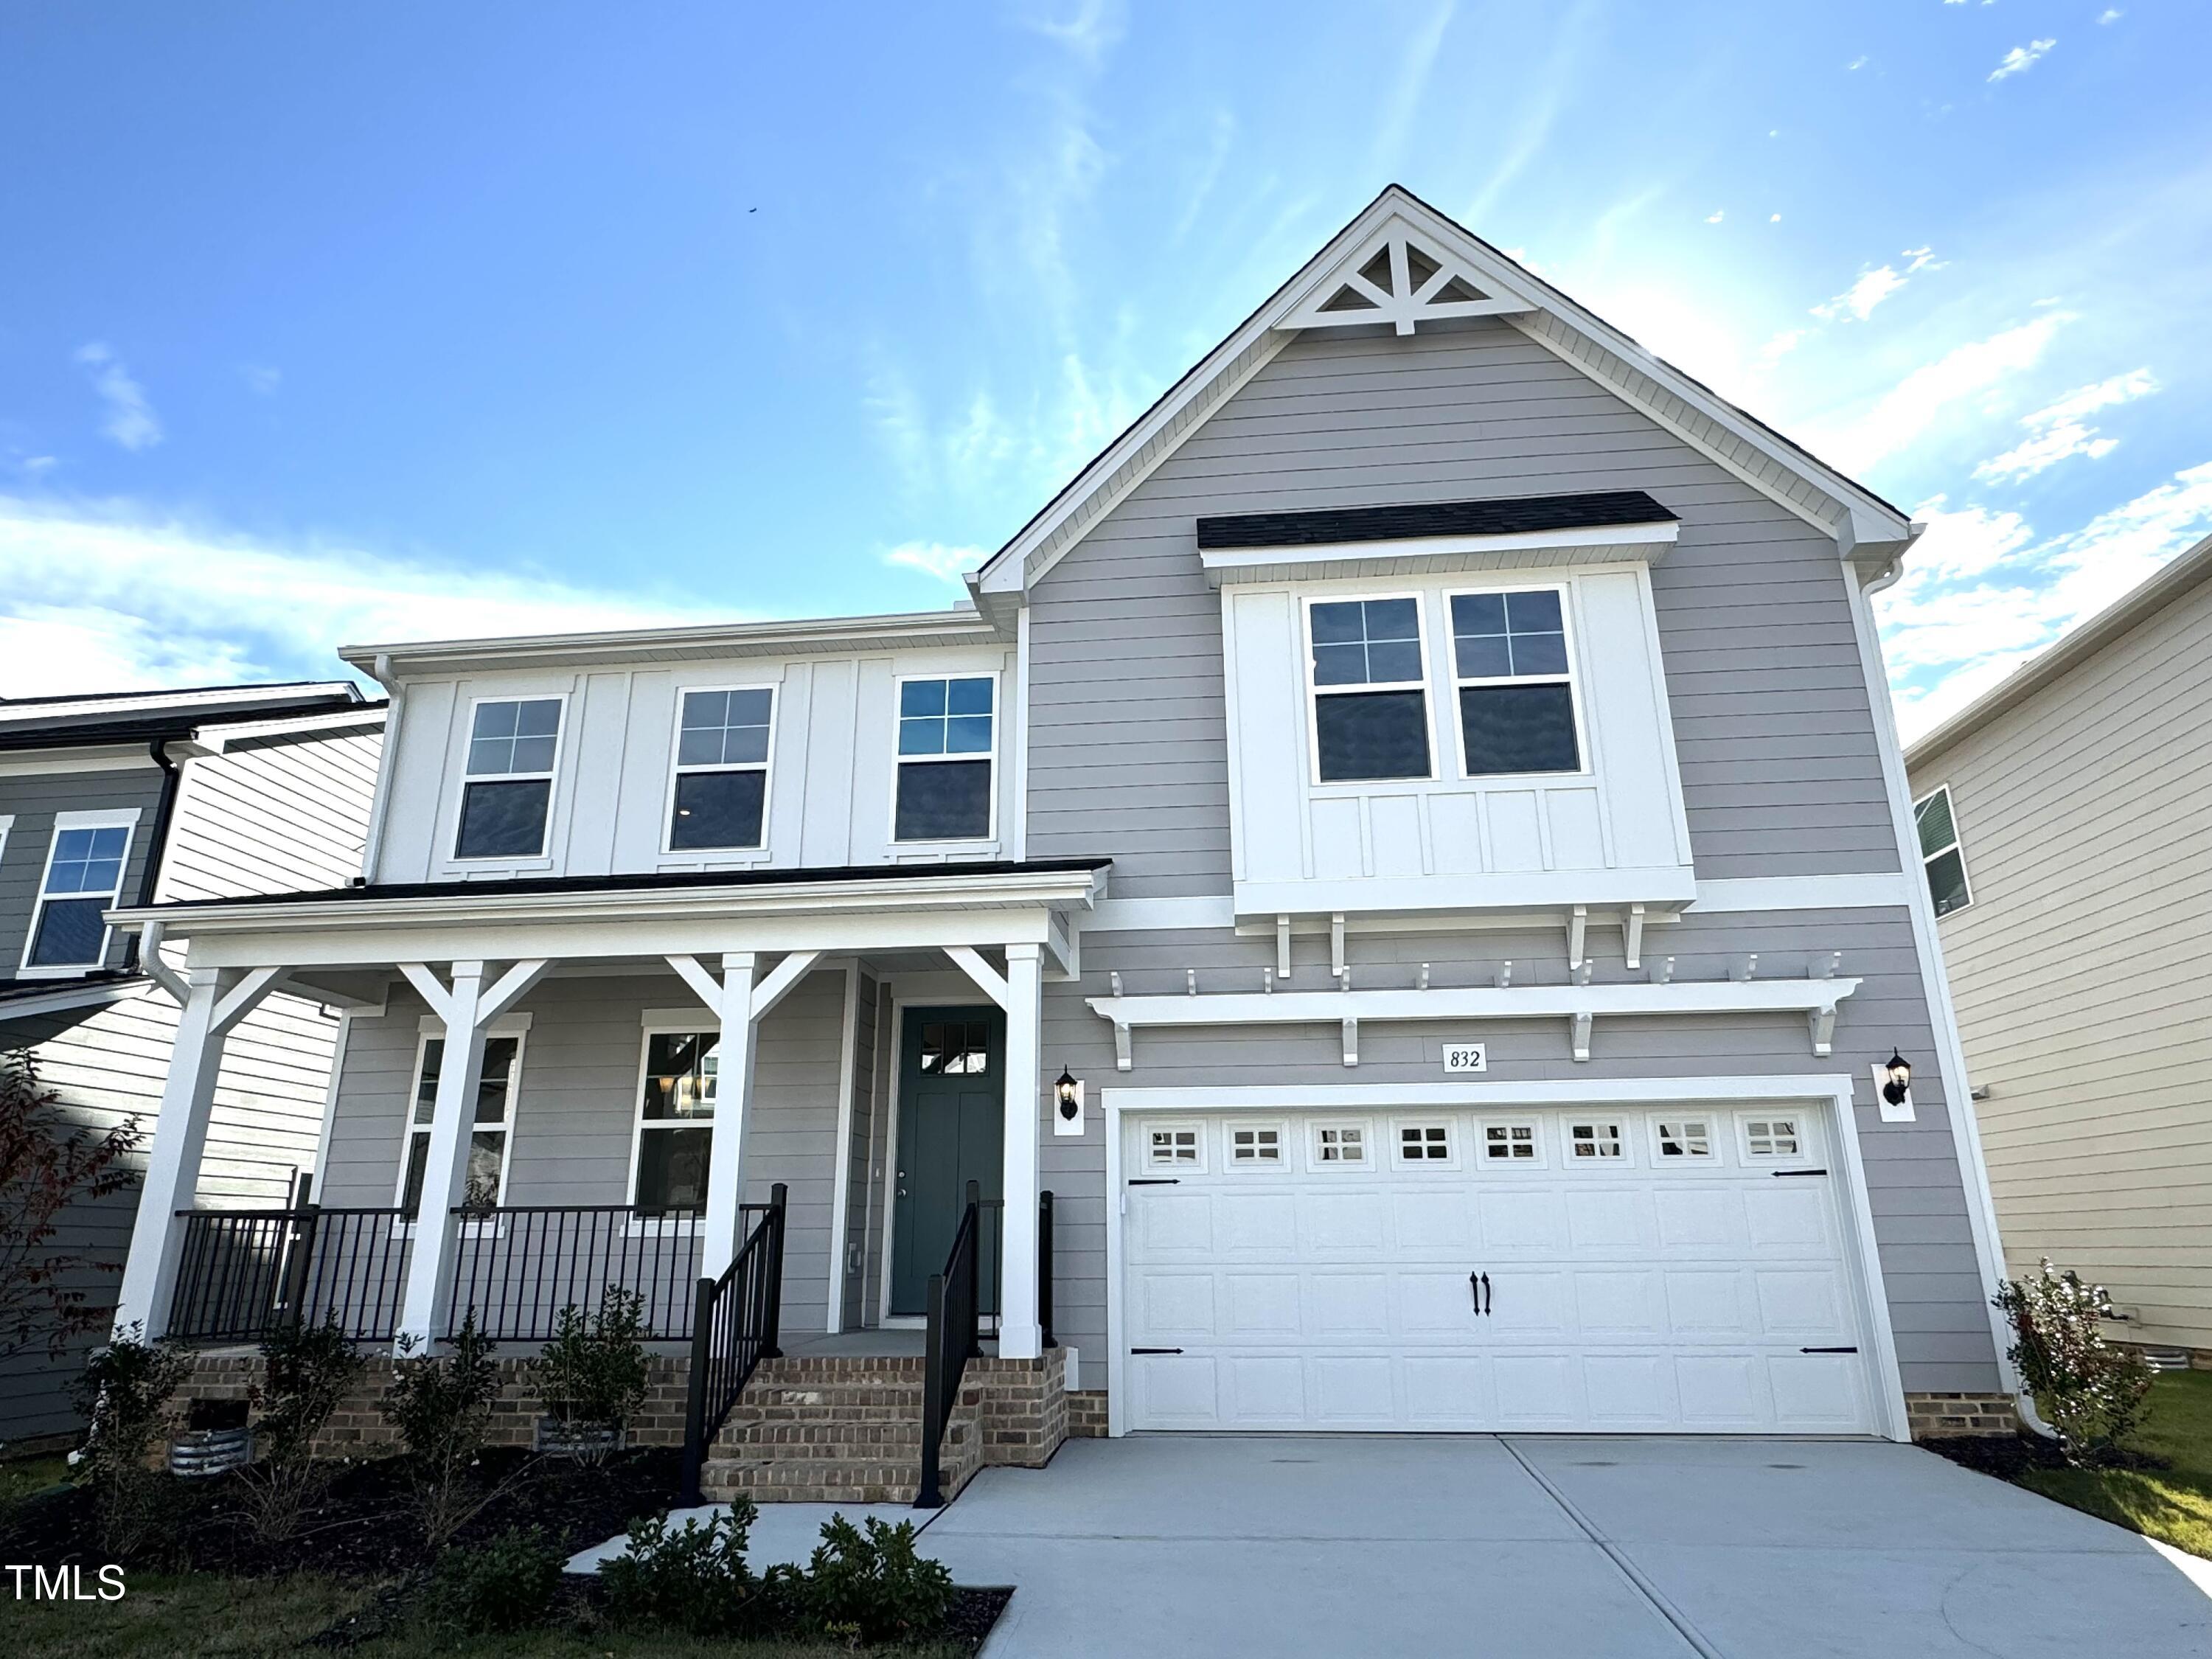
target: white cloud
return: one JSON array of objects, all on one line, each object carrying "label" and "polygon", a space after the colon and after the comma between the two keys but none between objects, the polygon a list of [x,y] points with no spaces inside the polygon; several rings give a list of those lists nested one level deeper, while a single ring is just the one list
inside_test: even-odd
[{"label": "white cloud", "polygon": [[326,543],[286,549],[119,504],[50,506],[0,495],[0,568],[9,574],[0,600],[0,695],[37,695],[268,678],[335,677],[342,669],[331,653],[339,643],[464,637],[675,623],[699,619],[699,605],[673,597],[665,605],[631,590],[599,591],[524,574],[455,569]]},{"label": "white cloud", "polygon": [[2033,40],[2028,46],[2013,47],[1986,78],[1990,82],[1995,82],[2027,70],[2043,58],[2057,43],[2054,37]]},{"label": "white cloud", "polygon": [[2108,25],[2120,20],[2125,15],[2120,9],[2112,8],[2106,9],[2099,15],[2096,21],[2100,25]]},{"label": "white cloud", "polygon": [[1809,441],[1814,451],[1851,471],[1861,471],[1907,447],[1931,428],[1945,410],[1964,398],[1996,386],[2008,376],[2036,363],[2057,330],[2074,319],[2071,313],[2053,311],[1988,338],[1957,346],[1935,362],[1917,368],[1856,417],[1817,428]]},{"label": "white cloud", "polygon": [[1855,71],[1865,66],[1870,60],[1870,56],[1863,54],[1845,65],[1846,72]]},{"label": "white cloud", "polygon": [[890,550],[883,556],[884,564],[914,569],[964,591],[963,574],[979,567],[988,556],[987,550],[979,547],[910,541]]},{"label": "white cloud", "polygon": [[1911,261],[1905,272],[1908,276],[1923,270],[1939,270],[1946,268],[1948,262],[1935,260],[1933,257],[1932,246],[1924,246],[1919,248],[1902,250],[1902,256]]},{"label": "white cloud", "polygon": [[1121,0],[1077,0],[1077,3],[1063,15],[1026,14],[1017,19],[1021,26],[1056,43],[1095,68],[1123,37],[1127,24],[1126,9]]},{"label": "white cloud", "polygon": [[1863,272],[1850,288],[1832,299],[1811,308],[1812,314],[1827,320],[1841,320],[1847,317],[1864,321],[1879,304],[1906,284],[1906,279],[1887,264],[1881,267]]},{"label": "white cloud", "polygon": [[1395,82],[1382,100],[1382,118],[1376,129],[1370,156],[1370,172],[1377,177],[1392,173],[1399,164],[1412,122],[1417,113],[1455,9],[1455,0],[1442,0],[1407,40]]},{"label": "white cloud", "polygon": [[88,368],[93,387],[106,405],[106,414],[101,426],[102,434],[124,448],[133,453],[162,442],[165,432],[144,392],[105,343],[94,342],[79,348],[75,360]]},{"label": "white cloud", "polygon": [[1780,222],[1782,217],[1781,213],[1776,212],[1770,215],[1769,223]]},{"label": "white cloud", "polygon": [[1713,213],[1706,216],[1705,222],[1711,224],[1717,224],[1723,222],[1724,215],[1724,210],[1716,210]]},{"label": "white cloud", "polygon": [[2075,390],[2048,406],[2024,416],[2021,423],[2031,434],[2017,447],[1976,466],[1973,477],[1986,482],[2021,482],[2076,454],[2099,459],[2118,447],[2118,440],[2100,435],[2086,417],[2100,410],[2154,393],[2160,385],[2146,368]]},{"label": "white cloud", "polygon": [[272,396],[279,390],[283,378],[282,371],[276,368],[253,364],[240,364],[238,373],[248,389],[260,396]]}]

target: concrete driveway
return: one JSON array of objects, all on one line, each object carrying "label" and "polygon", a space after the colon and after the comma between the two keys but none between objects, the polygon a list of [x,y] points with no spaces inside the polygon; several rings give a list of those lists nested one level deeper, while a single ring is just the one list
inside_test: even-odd
[{"label": "concrete driveway", "polygon": [[923,1542],[964,1583],[1018,1586],[986,1659],[1038,1656],[1534,1655],[1545,1659],[1799,1656],[2199,1658],[2212,1652],[2212,1600],[2138,1537],[1911,1448],[1880,1443],[1604,1438],[1174,1437],[1069,1442],[1044,1471],[988,1470],[927,1528]]}]

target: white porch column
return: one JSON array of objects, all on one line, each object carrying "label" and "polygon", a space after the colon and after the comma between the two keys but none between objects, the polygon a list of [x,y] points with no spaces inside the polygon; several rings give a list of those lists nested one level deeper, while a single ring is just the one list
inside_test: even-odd
[{"label": "white porch column", "polygon": [[395,1350],[421,1352],[444,1333],[449,1310],[453,1262],[458,1234],[450,1212],[463,1201],[482,1076],[488,1028],[534,984],[549,965],[544,961],[518,962],[492,986],[485,986],[486,963],[480,960],[453,961],[450,988],[441,985],[423,963],[400,963],[400,969],[442,1022],[443,1047],[422,1188],[395,1338]]},{"label": "white porch column", "polygon": [[743,1201],[746,1123],[753,1084],[756,1030],[753,1008],[756,952],[745,951],[724,954],[719,1001],[720,1024],[715,1107],[712,1123],[706,1209],[699,1271],[702,1277],[719,1277],[733,1260],[739,1241],[739,1207]]},{"label": "white porch column", "polygon": [[161,1103],[112,1328],[119,1334],[135,1323],[149,1339],[166,1334],[183,1247],[185,1225],[177,1212],[192,1206],[228,1031],[263,1000],[282,976],[281,969],[224,970],[200,968],[179,982],[184,992],[181,1017]]},{"label": "white porch column", "polygon": [[1003,1358],[1030,1359],[1042,1354],[1042,1333],[1038,1316],[1037,1257],[1040,1183],[1039,1150],[1042,946],[1033,944],[1015,944],[1006,946],[1006,1042],[1002,1189],[1004,1203],[999,1354]]}]

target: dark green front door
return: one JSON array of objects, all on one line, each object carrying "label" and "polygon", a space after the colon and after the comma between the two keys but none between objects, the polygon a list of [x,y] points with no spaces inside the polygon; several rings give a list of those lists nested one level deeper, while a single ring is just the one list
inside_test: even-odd
[{"label": "dark green front door", "polygon": [[930,1275],[942,1271],[963,1211],[966,1182],[977,1182],[982,1199],[996,1199],[1001,1194],[1005,1020],[1002,1012],[988,1006],[908,1007],[904,1013],[893,1205],[892,1314],[921,1315]]}]

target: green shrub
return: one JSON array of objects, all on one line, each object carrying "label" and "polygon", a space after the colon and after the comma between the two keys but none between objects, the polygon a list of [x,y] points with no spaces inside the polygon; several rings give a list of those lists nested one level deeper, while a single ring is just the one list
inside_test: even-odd
[{"label": "green shrub", "polygon": [[92,1489],[101,1542],[112,1555],[126,1561],[161,1545],[170,1534],[173,1511],[164,1489],[165,1476],[149,1465],[173,1428],[169,1403],[195,1364],[191,1351],[166,1340],[147,1343],[136,1325],[92,1352],[70,1392],[90,1425],[87,1440],[77,1459],[80,1480]]},{"label": "green shrub", "polygon": [[955,1589],[944,1565],[919,1556],[915,1548],[917,1530],[911,1522],[889,1525],[875,1516],[864,1519],[865,1532],[839,1514],[823,1525],[823,1539],[795,1592],[808,1622],[827,1633],[854,1637],[872,1644],[907,1640],[934,1634],[942,1626],[953,1604]]},{"label": "green shrub", "polygon": [[283,1542],[295,1535],[302,1512],[319,1496],[326,1484],[326,1468],[313,1458],[313,1443],[334,1411],[364,1375],[367,1367],[333,1316],[327,1323],[283,1328],[261,1344],[266,1376],[253,1397],[261,1412],[256,1428],[257,1461],[239,1476],[246,1514],[258,1536],[265,1542]]},{"label": "green shrub", "polygon": [[2152,1379],[2152,1370],[2142,1356],[2107,1341],[2100,1326],[2116,1315],[2104,1286],[2084,1283],[2073,1271],[2061,1273],[2045,1258],[2036,1274],[2005,1285],[1993,1301],[2010,1319],[2015,1338],[2008,1352],[2057,1435],[2068,1461],[2078,1467],[2113,1461],[2137,1425]]},{"label": "green shrub", "polygon": [[744,1558],[757,1510],[750,1501],[739,1498],[727,1514],[718,1514],[702,1528],[696,1519],[687,1519],[680,1530],[671,1531],[665,1517],[640,1520],[630,1528],[628,1553],[605,1563],[599,1574],[608,1615],[617,1626],[670,1627],[703,1636],[730,1636],[756,1627],[764,1616],[769,1598],[763,1581],[752,1572]]},{"label": "green shrub", "polygon": [[556,1338],[543,1349],[539,1373],[542,1402],[548,1415],[564,1424],[620,1424],[635,1411],[645,1397],[648,1382],[648,1358],[641,1340],[647,1328],[644,1298],[609,1285],[595,1313],[588,1315],[572,1304],[556,1316]]},{"label": "green shrub", "polygon": [[440,1558],[432,1583],[428,1611],[437,1621],[475,1634],[524,1631],[544,1624],[560,1581],[564,1561],[543,1528],[510,1529],[480,1547],[448,1550]]},{"label": "green shrub", "polygon": [[472,1314],[466,1318],[447,1358],[404,1356],[395,1364],[393,1380],[379,1409],[399,1432],[409,1458],[410,1484],[425,1541],[433,1550],[441,1548],[504,1487],[490,1488],[479,1478],[479,1462],[500,1382],[492,1358],[495,1346],[476,1329]]}]

